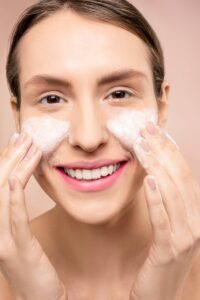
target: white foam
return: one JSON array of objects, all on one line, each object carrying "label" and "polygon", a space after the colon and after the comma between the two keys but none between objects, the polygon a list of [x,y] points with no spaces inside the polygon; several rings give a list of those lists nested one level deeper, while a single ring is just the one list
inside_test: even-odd
[{"label": "white foam", "polygon": [[112,133],[126,148],[131,149],[132,149],[135,141],[139,136],[139,133],[141,129],[145,127],[146,122],[149,121],[154,122],[152,123],[157,124],[158,120],[157,112],[155,109],[145,108],[147,109],[139,110],[126,110],[121,113],[116,117],[113,119],[108,121],[107,127]]},{"label": "white foam", "polygon": [[22,124],[21,130],[29,134],[32,138],[34,143],[38,148],[42,150],[43,154],[48,154],[54,151],[64,139],[68,137],[69,131],[69,127],[70,127],[68,122],[63,121],[50,117],[32,117],[23,121]]}]

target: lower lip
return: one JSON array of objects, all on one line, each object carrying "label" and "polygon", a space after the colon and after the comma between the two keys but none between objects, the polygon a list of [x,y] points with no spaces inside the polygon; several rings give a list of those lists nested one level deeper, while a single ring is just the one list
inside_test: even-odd
[{"label": "lower lip", "polygon": [[75,190],[83,192],[94,192],[101,191],[112,186],[118,179],[123,172],[127,163],[128,162],[123,162],[120,166],[118,170],[116,171],[111,175],[104,177],[100,178],[102,179],[92,180],[77,180],[66,175],[62,169],[57,168],[55,169],[64,181],[67,183]]}]

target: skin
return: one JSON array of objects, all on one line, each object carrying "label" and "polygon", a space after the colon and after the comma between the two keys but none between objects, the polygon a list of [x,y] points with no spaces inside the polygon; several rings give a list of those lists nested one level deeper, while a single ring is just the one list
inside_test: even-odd
[{"label": "skin", "polygon": [[[16,111],[16,98],[11,100],[17,128],[20,132],[20,122],[31,116],[51,116],[61,120],[70,121],[74,138],[69,142],[63,142],[53,154],[52,160],[67,163],[79,160],[91,160],[104,158],[129,159],[125,172],[114,186],[104,191],[96,193],[79,193],[72,190],[58,178],[53,169],[46,161],[40,162],[39,150],[32,157],[32,165],[24,163],[24,155],[32,145],[26,136],[26,147],[23,143],[24,152],[16,157],[16,148],[11,142],[2,155],[0,164],[13,157],[13,164],[4,168],[4,179],[1,184],[7,192],[7,199],[14,200],[23,203],[23,189],[33,172],[40,185],[57,204],[54,209],[30,223],[31,235],[26,217],[23,225],[27,231],[25,241],[20,245],[27,245],[26,252],[30,247],[30,241],[34,241],[37,250],[29,251],[29,262],[25,268],[31,271],[34,265],[39,279],[45,277],[41,270],[46,269],[51,276],[47,278],[40,290],[36,287],[39,283],[30,275],[26,280],[31,283],[25,292],[22,287],[23,276],[16,267],[14,271],[9,269],[10,260],[5,264],[4,273],[9,282],[14,285],[16,278],[21,278],[21,288],[14,286],[15,295],[19,295],[19,299],[25,293],[29,299],[56,299],[66,299],[63,288],[71,299],[122,299],[161,300],[165,294],[167,300],[177,300],[199,249],[198,219],[200,210],[199,198],[199,188],[179,150],[175,146],[161,131],[150,135],[147,130],[155,131],[150,123],[141,133],[154,155],[146,154],[142,150],[138,153],[127,151],[120,144],[106,129],[107,120],[125,109],[142,109],[146,107],[153,107],[158,110],[159,120],[159,128],[166,126],[169,85],[164,81],[162,87],[163,95],[158,103],[154,93],[152,77],[146,46],[142,41],[129,32],[118,27],[89,20],[68,11],[57,13],[34,26],[22,40],[19,51],[20,81],[22,104],[20,111]],[[97,86],[98,78],[113,71],[130,67],[143,72],[146,76],[117,81],[100,87]],[[69,79],[72,85],[71,89],[54,85],[40,84],[27,86],[26,83],[34,76],[40,74],[49,74],[64,80]],[[38,102],[47,91],[52,94],[57,94],[66,101],[56,104],[42,104]],[[124,89],[136,95],[120,101],[111,95],[114,91]],[[158,187],[152,190],[147,181],[147,174],[155,175]],[[20,165],[20,172],[15,170],[15,178],[11,177],[8,191],[8,179],[15,166]],[[14,215],[16,219],[25,213],[25,203]],[[146,162],[148,168],[144,169],[137,159],[137,155]],[[186,205],[187,215],[183,208],[189,197],[194,205]],[[21,241],[23,235],[19,234],[11,240]],[[163,166],[155,159],[156,155],[164,161]],[[52,292],[47,295],[48,286],[52,286]],[[173,285],[170,281],[172,277],[177,284]],[[13,261],[17,261],[17,256],[13,254]],[[44,259],[38,262],[40,254]],[[193,223],[194,212],[197,217]],[[13,179],[16,185],[13,190]],[[35,294],[35,290],[42,294]]]}]

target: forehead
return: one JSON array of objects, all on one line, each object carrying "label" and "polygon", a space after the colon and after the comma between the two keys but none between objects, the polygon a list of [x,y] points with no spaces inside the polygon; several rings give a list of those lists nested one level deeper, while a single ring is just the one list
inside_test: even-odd
[{"label": "forehead", "polygon": [[149,77],[151,77],[151,73],[149,61],[149,55],[148,50],[144,42],[131,32],[117,26],[110,24],[92,20],[70,11],[55,12],[52,16],[46,18],[30,29],[21,40],[18,55],[20,70],[20,79],[21,83],[25,82],[29,78],[38,74],[71,74],[72,77],[78,75],[83,78],[91,75],[95,76],[96,73],[104,73],[122,68],[131,68],[144,72]]}]

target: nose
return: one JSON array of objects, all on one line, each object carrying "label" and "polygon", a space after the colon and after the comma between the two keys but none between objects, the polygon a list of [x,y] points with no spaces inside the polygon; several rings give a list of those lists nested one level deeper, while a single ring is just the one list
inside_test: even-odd
[{"label": "nose", "polygon": [[83,107],[77,108],[75,113],[71,122],[71,128],[70,137],[69,141],[72,146],[77,147],[87,152],[93,152],[95,151],[107,143],[109,136],[106,126],[106,121],[103,117],[99,109],[93,105],[86,105]]}]

